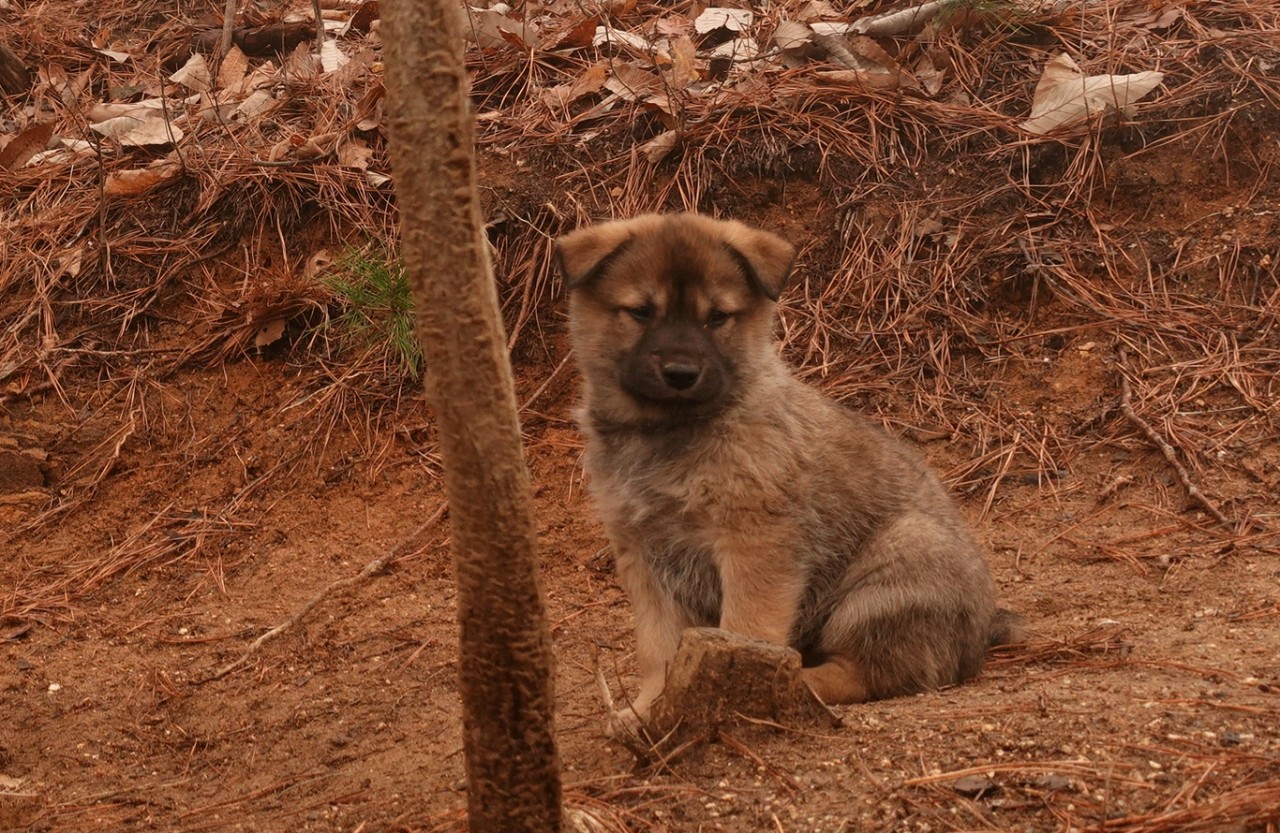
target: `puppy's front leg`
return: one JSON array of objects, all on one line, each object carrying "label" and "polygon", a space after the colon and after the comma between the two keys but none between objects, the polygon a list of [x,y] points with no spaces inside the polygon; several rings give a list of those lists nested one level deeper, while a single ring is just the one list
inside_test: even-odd
[{"label": "puppy's front leg", "polygon": [[722,599],[720,627],[729,631],[783,645],[789,644],[804,589],[804,576],[791,551],[793,543],[785,529],[749,527],[736,534],[721,539],[714,547],[714,557],[721,577]]},{"label": "puppy's front leg", "polygon": [[682,631],[693,623],[661,587],[640,553],[630,549],[616,546],[616,569],[619,582],[630,598],[634,610],[637,660],[641,679],[640,690],[630,706],[619,711],[615,717],[631,730],[647,717],[652,704],[663,690],[667,668],[677,649]]}]

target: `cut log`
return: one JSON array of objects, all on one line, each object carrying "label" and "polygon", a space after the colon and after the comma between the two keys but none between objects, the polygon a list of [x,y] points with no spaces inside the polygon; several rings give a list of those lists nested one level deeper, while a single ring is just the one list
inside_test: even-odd
[{"label": "cut log", "polygon": [[787,647],[714,628],[691,628],[683,632],[678,650],[668,671],[663,694],[654,702],[647,727],[661,736],[674,732],[681,735],[699,732],[736,722],[743,717],[766,720],[782,724],[833,727],[841,725],[839,718],[818,699],[802,680],[800,653]]},{"label": "cut log", "polygon": [[24,92],[30,88],[31,80],[31,74],[28,68],[17,55],[12,52],[5,44],[0,43],[0,91],[7,95],[12,95]]}]

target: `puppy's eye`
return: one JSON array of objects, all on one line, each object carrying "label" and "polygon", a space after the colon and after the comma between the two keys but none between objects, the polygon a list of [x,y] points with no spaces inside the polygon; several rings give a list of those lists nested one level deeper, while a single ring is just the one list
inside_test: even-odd
[{"label": "puppy's eye", "polygon": [[732,316],[728,313],[719,309],[714,309],[707,315],[706,326],[711,329],[717,329],[723,326]]},{"label": "puppy's eye", "polygon": [[645,304],[640,306],[628,307],[622,309],[637,322],[643,324],[649,322],[652,318],[655,310],[651,304]]}]

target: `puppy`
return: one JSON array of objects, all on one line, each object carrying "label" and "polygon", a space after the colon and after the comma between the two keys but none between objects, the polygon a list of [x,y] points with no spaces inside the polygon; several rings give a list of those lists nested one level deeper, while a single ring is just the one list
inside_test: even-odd
[{"label": "puppy", "polygon": [[780,357],[773,334],[778,300],[796,253],[781,237],[737,223],[690,214],[649,215],[580,229],[558,240],[554,251],[570,295],[570,332],[585,386],[580,422],[587,439],[586,470],[615,555],[618,579],[633,603],[641,684],[632,719],[643,719],[663,688],[666,669],[685,627],[711,626],[792,646],[802,654],[806,684],[826,703],[850,703],[928,690],[962,681],[979,672],[989,646],[1015,639],[1016,617],[997,608],[989,571],[953,500],[917,452],[795,378]]}]

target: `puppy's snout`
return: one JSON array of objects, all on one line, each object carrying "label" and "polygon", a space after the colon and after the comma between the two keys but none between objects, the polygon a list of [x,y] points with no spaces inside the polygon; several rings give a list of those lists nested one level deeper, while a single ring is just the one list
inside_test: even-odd
[{"label": "puppy's snout", "polygon": [[702,369],[699,365],[686,361],[675,360],[661,362],[661,374],[664,381],[670,388],[679,391],[686,391],[695,386],[702,375]]}]

